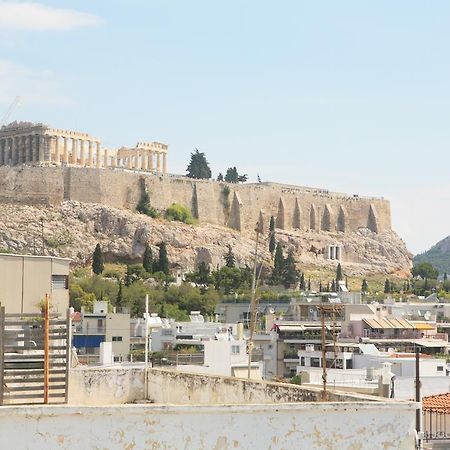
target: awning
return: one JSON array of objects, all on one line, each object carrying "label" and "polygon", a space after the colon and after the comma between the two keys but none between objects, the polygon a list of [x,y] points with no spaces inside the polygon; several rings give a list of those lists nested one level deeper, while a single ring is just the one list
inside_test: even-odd
[{"label": "awning", "polygon": [[434,330],[434,327],[428,323],[424,322],[411,322],[416,330]]},{"label": "awning", "polygon": [[368,319],[364,318],[363,320],[370,328],[375,329],[413,329],[415,328],[412,323],[405,319],[392,319],[380,318]]}]

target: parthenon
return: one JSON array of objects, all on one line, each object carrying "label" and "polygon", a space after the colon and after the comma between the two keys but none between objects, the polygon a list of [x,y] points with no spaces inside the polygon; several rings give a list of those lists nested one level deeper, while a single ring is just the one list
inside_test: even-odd
[{"label": "parthenon", "polygon": [[135,147],[130,148],[110,149],[102,148],[100,140],[86,133],[53,128],[41,123],[21,122],[14,122],[0,128],[0,165],[6,165],[13,166],[21,164],[36,165],[62,165],[95,168],[120,168],[144,171],[162,174],[167,174],[167,159],[168,145],[157,142],[138,142]]}]

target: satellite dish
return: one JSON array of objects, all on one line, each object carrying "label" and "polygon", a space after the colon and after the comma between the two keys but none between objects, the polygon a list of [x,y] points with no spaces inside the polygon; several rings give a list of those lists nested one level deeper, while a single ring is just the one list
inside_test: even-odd
[{"label": "satellite dish", "polygon": [[431,316],[431,314],[428,310],[424,315],[425,320],[428,320],[426,321],[430,320]]},{"label": "satellite dish", "polygon": [[310,298],[308,298],[306,299],[308,303],[311,303],[312,299]]}]

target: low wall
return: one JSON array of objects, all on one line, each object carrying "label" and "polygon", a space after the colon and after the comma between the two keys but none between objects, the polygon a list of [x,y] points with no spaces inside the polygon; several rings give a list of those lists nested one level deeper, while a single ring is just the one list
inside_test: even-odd
[{"label": "low wall", "polygon": [[[157,368],[150,368],[148,372],[148,400],[158,404],[236,404],[249,403],[254,404],[300,402],[314,402],[321,401],[321,388],[299,386],[292,384],[269,382],[203,374],[197,374]],[[144,399],[144,368],[104,367],[81,367],[70,370],[69,389],[69,404],[74,405],[110,405],[130,403]],[[329,401],[374,402],[380,402],[381,398],[345,392],[328,392]]]},{"label": "low wall", "polygon": [[79,405],[110,405],[130,403],[144,398],[144,369],[125,368],[113,367],[106,368],[96,367],[78,367],[70,370],[69,383],[69,403]]},{"label": "low wall", "polygon": [[[292,384],[240,379],[239,378],[189,373],[173,370],[155,369],[149,369],[148,384],[148,398],[155,403],[188,404],[192,403],[201,404],[208,404],[273,403],[302,402],[312,402],[321,401],[322,389],[312,387],[304,387]],[[332,401],[380,401],[378,397],[369,396],[339,392],[328,392],[328,399]]]},{"label": "low wall", "polygon": [[85,449],[98,448],[139,450],[146,449],[224,450],[229,449],[290,449],[299,448],[311,450],[336,449],[380,450],[389,449],[409,450],[414,448],[414,435],[413,428],[416,404],[412,403],[373,403],[307,403],[278,405],[190,406],[127,405],[103,407],[81,406],[37,406],[23,407],[7,406],[0,408],[0,448],[9,449]]}]

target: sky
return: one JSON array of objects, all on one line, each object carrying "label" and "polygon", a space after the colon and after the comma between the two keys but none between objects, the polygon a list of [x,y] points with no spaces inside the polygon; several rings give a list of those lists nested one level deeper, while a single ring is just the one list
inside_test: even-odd
[{"label": "sky", "polygon": [[42,121],[56,127],[88,132],[101,139],[106,147],[133,145],[138,141],[159,141],[169,144],[168,164],[170,172],[183,174],[195,147],[206,154],[215,177],[232,165],[254,182],[259,174],[262,180],[325,188],[333,191],[388,198],[391,202],[393,228],[403,238],[412,253],[420,253],[450,234],[450,134],[449,119],[450,91],[450,1],[427,2],[411,0],[272,1],[260,0],[152,0],[0,1],[0,120],[16,96],[22,97],[10,120]]}]

